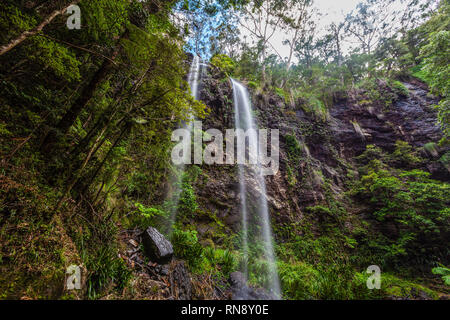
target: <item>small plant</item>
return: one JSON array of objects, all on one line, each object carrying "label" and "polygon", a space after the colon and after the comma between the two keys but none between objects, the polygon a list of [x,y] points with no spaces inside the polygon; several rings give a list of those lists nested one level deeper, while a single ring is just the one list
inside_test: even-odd
[{"label": "small plant", "polygon": [[393,81],[392,84],[392,88],[395,93],[399,96],[404,97],[408,97],[409,95],[409,91],[405,85],[402,82],[398,81]]},{"label": "small plant", "polygon": [[159,218],[168,218],[168,214],[164,211],[157,208],[151,207],[147,207],[142,204],[137,202],[134,206],[135,206],[135,210],[132,214],[130,219],[132,227],[138,227],[144,229],[148,228],[150,226],[154,226]]},{"label": "small plant", "polygon": [[176,227],[175,227],[171,239],[174,249],[175,256],[185,260],[190,268],[195,272],[201,271],[204,258],[204,250],[202,246],[198,241],[197,232],[192,230],[190,231],[184,231]]},{"label": "small plant", "polygon": [[425,144],[423,148],[429,155],[435,158],[437,158],[439,156],[439,152],[438,145],[435,143],[432,142]]},{"label": "small plant", "polygon": [[207,260],[212,267],[219,268],[221,272],[224,277],[228,277],[231,272],[235,270],[237,262],[232,252],[228,250],[220,249],[215,249],[211,247],[207,247],[204,251],[204,255]]},{"label": "small plant", "polygon": [[296,138],[295,135],[286,135],[285,138],[286,145],[288,150],[288,155],[290,160],[296,162],[295,160],[296,160],[301,156],[303,152],[302,148],[300,144]]},{"label": "small plant", "polygon": [[441,267],[436,267],[432,269],[432,272],[433,274],[442,276],[442,279],[446,285],[450,286],[450,269],[443,266],[439,266]]},{"label": "small plant", "polygon": [[359,156],[355,159],[363,164],[367,164],[373,160],[379,160],[383,161],[386,157],[382,149],[374,145],[367,145],[365,151]]},{"label": "small plant", "polygon": [[95,254],[89,256],[86,261],[86,266],[89,272],[87,282],[87,294],[90,299],[97,299],[103,291],[112,285],[116,289],[120,291],[124,289],[131,277],[131,273],[123,260],[117,257],[116,251],[111,248],[104,246],[99,249]]},{"label": "small plant", "polygon": [[423,82],[428,84],[426,76],[426,72],[423,69],[423,64],[418,64],[420,65],[415,66],[410,70],[412,74],[412,76],[422,81]]},{"label": "small plant", "polygon": [[292,168],[291,168],[288,163],[287,168],[287,178],[288,184],[292,187],[293,187],[298,183],[297,176],[294,172]]},{"label": "small plant", "polygon": [[260,86],[259,85],[257,82],[253,81],[249,81],[247,84],[248,87],[252,89],[256,89]]},{"label": "small plant", "polygon": [[288,92],[281,88],[275,88],[275,93],[287,103],[290,98],[290,96],[289,92]]},{"label": "small plant", "polygon": [[404,141],[398,140],[395,145],[395,150],[390,156],[390,162],[395,165],[403,167],[412,168],[416,167],[422,163],[423,159],[421,159],[417,153],[409,143]]}]

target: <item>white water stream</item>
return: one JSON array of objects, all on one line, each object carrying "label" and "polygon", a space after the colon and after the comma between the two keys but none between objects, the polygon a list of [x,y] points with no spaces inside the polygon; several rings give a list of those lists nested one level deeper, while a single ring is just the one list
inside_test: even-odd
[{"label": "white water stream", "polygon": [[[266,185],[259,160],[256,165],[244,164],[239,164],[239,179],[241,204],[243,245],[244,263],[243,272],[249,279],[249,268],[248,263],[257,260],[263,260],[267,266],[266,270],[266,274],[262,277],[266,279],[266,289],[270,291],[274,296],[280,297],[280,285],[277,271],[276,262],[272,240],[272,233],[267,200]],[[243,85],[236,80],[232,79],[234,97],[235,115],[235,123],[236,129],[251,130],[248,136],[249,152],[251,152],[258,149],[257,127],[253,118],[251,102],[248,91]],[[264,253],[256,254],[249,248],[262,243]],[[249,154],[248,158],[254,157],[258,158],[258,154]]]}]

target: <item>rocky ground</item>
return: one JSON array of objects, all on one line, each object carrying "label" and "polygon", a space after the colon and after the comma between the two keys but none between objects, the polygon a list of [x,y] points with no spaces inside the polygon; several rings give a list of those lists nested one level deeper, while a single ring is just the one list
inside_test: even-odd
[{"label": "rocky ground", "polygon": [[[121,240],[125,244],[124,249],[120,254],[121,258],[125,260],[128,266],[133,272],[134,278],[132,286],[136,292],[132,293],[124,293],[125,297],[134,299],[167,300],[207,300],[266,300],[274,298],[263,289],[250,287],[246,282],[243,274],[239,272],[233,272],[230,276],[227,283],[222,283],[210,277],[198,277],[189,272],[184,262],[175,258],[172,251],[167,249],[168,245],[171,246],[170,242],[153,227],[146,231],[137,229],[124,232]],[[104,299],[111,299],[115,297],[109,296]],[[149,231],[153,236],[147,236]],[[163,258],[160,253],[164,252]]]}]

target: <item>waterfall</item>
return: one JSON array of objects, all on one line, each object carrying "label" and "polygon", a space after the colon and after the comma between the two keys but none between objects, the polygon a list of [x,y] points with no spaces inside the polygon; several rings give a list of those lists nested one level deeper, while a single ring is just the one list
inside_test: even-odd
[{"label": "waterfall", "polygon": [[201,73],[201,69],[203,65],[203,64],[200,63],[200,57],[196,55],[195,54],[191,65],[190,70],[188,77],[188,81],[191,91],[193,97],[197,100],[198,100],[199,90],[199,81]]},{"label": "waterfall", "polygon": [[[184,173],[186,169],[185,165],[183,164],[175,167],[172,175],[169,182],[172,189],[169,193],[167,199],[171,200],[170,217],[169,222],[175,221],[178,209],[179,202],[182,191],[182,182]],[[193,59],[191,63],[190,69],[187,80],[190,88],[192,96],[197,100],[199,99],[199,89],[202,78],[206,69],[207,65],[201,62],[199,55],[194,55]],[[191,112],[189,116],[189,120],[182,123],[183,127],[190,130],[192,136],[192,123],[195,119]],[[170,235],[172,231],[172,225],[168,225],[168,234]]]},{"label": "waterfall", "polygon": [[[239,164],[239,179],[241,206],[242,224],[242,233],[243,241],[242,245],[244,260],[243,273],[249,278],[249,269],[248,262],[255,259],[264,260],[267,266],[265,277],[267,277],[266,288],[277,297],[281,297],[279,282],[272,239],[272,232],[270,222],[265,181],[261,171],[261,165],[259,160],[256,165],[243,164]],[[248,91],[242,84],[232,79],[235,111],[235,123],[236,129],[250,130],[248,136],[249,150],[258,150],[257,127],[253,118],[252,112],[252,108]],[[252,245],[256,246],[262,242],[263,250],[260,255],[251,253],[248,246]],[[258,156],[249,154],[249,158]]]}]

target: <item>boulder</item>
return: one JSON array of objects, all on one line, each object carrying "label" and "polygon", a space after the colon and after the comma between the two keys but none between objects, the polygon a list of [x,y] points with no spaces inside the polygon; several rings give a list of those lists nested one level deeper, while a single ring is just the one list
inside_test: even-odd
[{"label": "boulder", "polygon": [[152,227],[150,227],[144,231],[142,235],[142,240],[144,247],[145,253],[152,262],[156,262],[160,264],[166,264],[170,262],[173,256],[173,248],[171,243],[156,229]]}]

